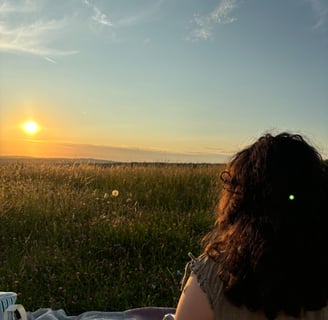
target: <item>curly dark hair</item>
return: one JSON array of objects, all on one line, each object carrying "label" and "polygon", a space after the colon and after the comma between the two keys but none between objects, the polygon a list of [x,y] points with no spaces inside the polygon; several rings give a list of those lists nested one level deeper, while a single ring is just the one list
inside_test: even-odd
[{"label": "curly dark hair", "polygon": [[288,133],[281,133],[275,136],[267,134],[259,138],[255,143],[236,154],[221,175],[223,186],[218,208],[218,216],[214,229],[204,238],[205,252],[221,266],[220,276],[225,285],[224,294],[234,305],[245,305],[251,310],[262,309],[269,320],[275,319],[281,311],[297,318],[302,310],[318,310],[327,305],[328,295],[328,198],[327,167],[316,149],[307,143],[302,136]]}]

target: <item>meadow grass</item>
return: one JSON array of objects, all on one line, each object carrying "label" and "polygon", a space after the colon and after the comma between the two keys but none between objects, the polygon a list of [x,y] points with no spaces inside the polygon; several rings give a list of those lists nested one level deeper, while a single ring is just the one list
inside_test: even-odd
[{"label": "meadow grass", "polygon": [[214,211],[220,188],[218,176],[223,165],[119,164],[106,166],[74,163],[56,163],[37,161],[1,161],[0,166],[0,215],[1,219],[0,230],[1,247],[0,254],[0,291],[16,291],[19,302],[30,312],[40,308],[64,309],[70,315],[92,310],[115,311],[144,306],[176,306],[180,293],[179,287],[189,250],[196,255],[200,253],[200,240],[209,229],[214,220]]}]

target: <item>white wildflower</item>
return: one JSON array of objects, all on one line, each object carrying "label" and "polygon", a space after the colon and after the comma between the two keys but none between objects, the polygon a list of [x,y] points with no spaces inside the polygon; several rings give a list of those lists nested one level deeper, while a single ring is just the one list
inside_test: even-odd
[{"label": "white wildflower", "polygon": [[112,194],[113,197],[117,197],[119,195],[119,191],[117,190],[113,190],[111,194]]}]

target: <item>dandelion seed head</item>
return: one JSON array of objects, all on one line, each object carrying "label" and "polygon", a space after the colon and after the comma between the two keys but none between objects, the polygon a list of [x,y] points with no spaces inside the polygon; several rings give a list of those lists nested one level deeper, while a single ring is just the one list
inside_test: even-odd
[{"label": "dandelion seed head", "polygon": [[117,197],[119,195],[119,191],[117,190],[112,190],[112,193],[111,193],[113,197]]}]

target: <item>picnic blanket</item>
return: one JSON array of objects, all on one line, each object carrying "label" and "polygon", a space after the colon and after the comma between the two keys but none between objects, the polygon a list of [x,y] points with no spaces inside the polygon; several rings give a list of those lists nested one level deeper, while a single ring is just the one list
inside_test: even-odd
[{"label": "picnic blanket", "polygon": [[157,307],[144,307],[142,308],[130,309],[128,310],[117,312],[88,311],[78,315],[72,316],[66,314],[64,310],[60,309],[58,310],[54,310],[47,308],[39,309],[33,312],[27,312],[27,319],[30,320],[163,320],[161,319],[170,320],[174,319],[175,308]]}]

